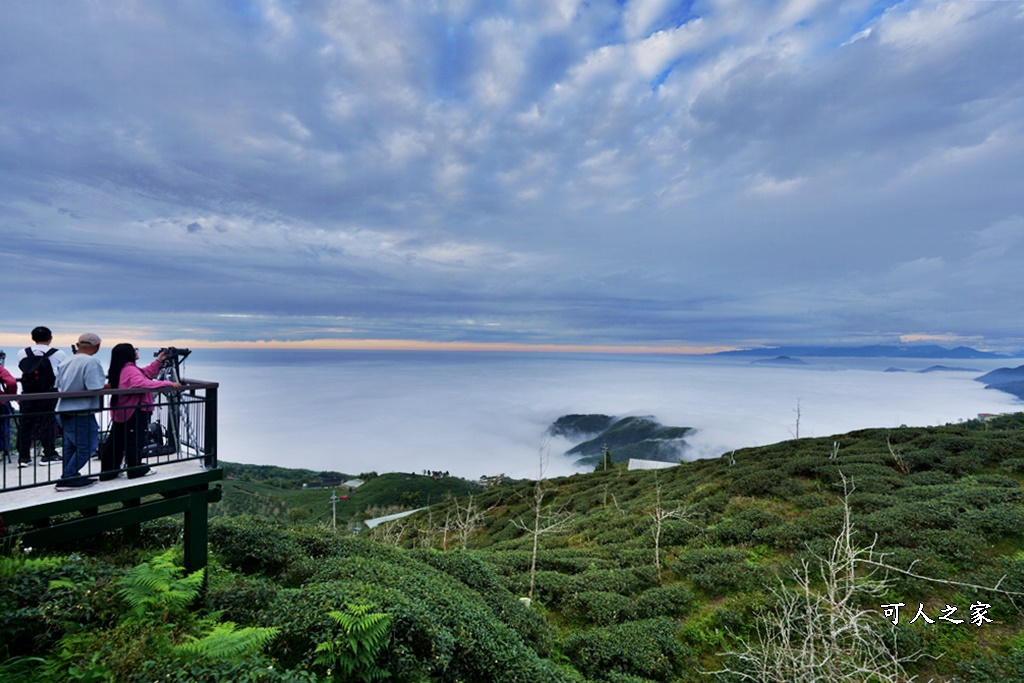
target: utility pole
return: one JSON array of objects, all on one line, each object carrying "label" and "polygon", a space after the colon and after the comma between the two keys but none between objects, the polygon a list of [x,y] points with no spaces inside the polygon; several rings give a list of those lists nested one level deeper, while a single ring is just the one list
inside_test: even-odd
[{"label": "utility pole", "polygon": [[332,491],[331,501],[332,505],[332,526],[335,534],[337,530],[336,511],[336,506],[339,499],[336,491]]}]

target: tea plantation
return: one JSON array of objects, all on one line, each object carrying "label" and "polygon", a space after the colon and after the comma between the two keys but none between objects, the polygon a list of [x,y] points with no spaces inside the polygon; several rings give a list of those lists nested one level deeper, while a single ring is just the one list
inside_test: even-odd
[{"label": "tea plantation", "polygon": [[128,547],[115,534],[46,556],[18,547],[0,562],[0,681],[203,681],[594,682],[623,683],[715,681],[1024,681],[1024,413],[933,428],[867,429],[825,438],[793,440],[655,471],[628,471],[619,465],[570,477],[465,489],[414,514],[357,535],[333,531],[322,515],[293,513],[286,495],[277,514],[262,514],[260,506],[216,516],[210,522],[211,565],[206,576],[184,577],[177,557],[180,528],[170,520],[146,526],[141,544]]}]

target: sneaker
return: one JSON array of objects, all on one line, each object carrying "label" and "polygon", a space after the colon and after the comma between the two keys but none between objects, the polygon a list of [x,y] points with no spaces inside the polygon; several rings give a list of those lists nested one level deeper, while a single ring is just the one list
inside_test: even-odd
[{"label": "sneaker", "polygon": [[40,458],[40,462],[62,462],[63,459],[62,456],[55,454],[47,456]]},{"label": "sneaker", "polygon": [[129,479],[132,479],[146,477],[154,475],[158,472],[155,468],[150,468],[143,473],[135,474],[131,474],[131,473],[127,475]]},{"label": "sneaker", "polygon": [[55,489],[57,491],[66,491],[79,490],[94,485],[97,481],[94,479],[83,477],[76,477],[63,480],[63,479],[56,484]]},{"label": "sneaker", "polygon": [[26,461],[20,460],[19,459],[18,466],[20,468],[24,468],[32,466],[32,461],[31,459]]}]

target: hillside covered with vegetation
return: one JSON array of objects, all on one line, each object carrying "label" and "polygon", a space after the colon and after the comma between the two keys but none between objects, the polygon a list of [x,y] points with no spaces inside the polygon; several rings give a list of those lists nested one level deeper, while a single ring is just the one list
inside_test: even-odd
[{"label": "hillside covered with vegetation", "polygon": [[514,482],[449,498],[355,537],[293,514],[220,514],[210,522],[211,564],[204,593],[174,563],[179,528],[171,519],[145,526],[142,546],[127,549],[115,535],[43,558],[23,548],[0,560],[0,642],[4,648],[0,677],[3,681],[325,681],[360,680],[476,682],[605,681],[611,683],[722,681],[1024,681],[1024,414],[933,428],[867,429],[825,438],[793,440],[655,471],[629,471],[616,464],[592,473],[537,482]]}]

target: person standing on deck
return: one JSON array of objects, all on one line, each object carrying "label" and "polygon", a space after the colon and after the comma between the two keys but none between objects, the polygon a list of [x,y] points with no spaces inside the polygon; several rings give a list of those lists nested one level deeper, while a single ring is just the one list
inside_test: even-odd
[{"label": "person standing on deck", "polygon": [[[152,393],[114,395],[111,404],[112,429],[101,453],[101,481],[117,478],[117,470],[121,469],[123,463],[127,468],[127,477],[131,479],[154,474],[155,470],[141,463],[143,440],[154,406]],[[181,384],[177,382],[154,380],[167,354],[162,351],[153,362],[143,368],[137,367],[138,351],[132,344],[122,343],[112,349],[108,380],[111,388],[130,389],[138,388],[151,389],[169,387],[180,388]]]},{"label": "person standing on deck", "polygon": [[[52,399],[34,400],[23,398],[19,401],[21,413],[18,432],[19,467],[27,467],[32,464],[31,449],[33,441],[37,438],[41,442],[44,453],[41,462],[56,462],[62,459],[57,453],[55,445],[56,425],[53,413],[57,401]],[[59,366],[67,357],[63,350],[51,348],[52,332],[48,327],[38,326],[31,331],[33,345],[20,350],[18,355],[19,367],[22,371],[22,394],[42,393],[55,391],[54,381]],[[43,357],[48,360],[51,372],[44,372],[45,368],[26,374],[26,368],[34,365],[38,367],[38,361],[30,357]],[[42,377],[46,386],[35,386],[35,382],[30,383],[29,378]]]},{"label": "person standing on deck", "polygon": [[[96,480],[80,475],[98,448],[98,425],[95,415],[102,407],[102,396],[91,397],[59,398],[57,405],[58,418],[63,430],[63,469],[61,478],[55,487],[57,491],[77,490],[94,484]],[[104,388],[106,382],[103,366],[95,354],[100,350],[101,340],[96,334],[87,333],[79,337],[76,353],[59,365],[57,373],[57,389],[61,392],[95,391]]]}]

